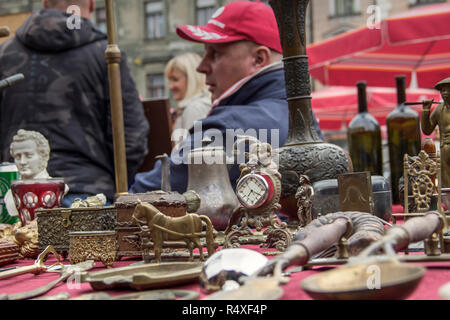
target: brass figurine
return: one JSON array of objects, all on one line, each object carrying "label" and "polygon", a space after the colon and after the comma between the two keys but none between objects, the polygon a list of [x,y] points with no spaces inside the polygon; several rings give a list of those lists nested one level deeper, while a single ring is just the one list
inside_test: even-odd
[{"label": "brass figurine", "polygon": [[144,263],[149,263],[151,262],[150,251],[152,247],[151,238],[151,233],[149,227],[145,225],[141,227],[141,231],[139,234],[140,242],[140,246]]},{"label": "brass figurine", "polygon": [[[161,252],[164,241],[172,241],[181,240],[185,241],[190,253],[190,261],[193,261],[193,251],[195,245],[199,250],[200,260],[204,262],[203,246],[200,240],[201,237],[205,237],[208,251],[208,256],[210,256],[215,252],[214,241],[214,229],[210,219],[206,216],[194,214],[190,214],[180,217],[171,217],[164,214],[151,204],[147,203],[138,203],[135,208],[132,218],[140,227],[147,226],[151,233],[151,239],[154,244],[155,259],[157,263],[161,263]],[[202,232],[203,228],[203,222],[206,223],[206,233]]]},{"label": "brass figurine", "polygon": [[299,175],[299,186],[295,195],[297,202],[298,209],[297,214],[299,222],[300,227],[303,227],[310,223],[313,220],[311,212],[312,204],[314,196],[314,190],[311,184],[310,178],[306,175]]},{"label": "brass figurine", "polygon": [[430,115],[430,111],[433,100],[423,100],[423,107],[421,115],[421,123],[423,134],[430,135],[437,125],[439,127],[440,145],[442,180],[442,187],[446,188],[450,187],[450,77],[438,82],[435,86],[435,88],[440,91],[443,99],[442,103],[435,107],[434,111]]}]

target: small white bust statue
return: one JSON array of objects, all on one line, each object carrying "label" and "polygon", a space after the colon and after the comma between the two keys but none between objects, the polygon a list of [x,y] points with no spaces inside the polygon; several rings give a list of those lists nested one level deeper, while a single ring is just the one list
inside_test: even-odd
[{"label": "small white bust statue", "polygon": [[[50,155],[50,147],[47,139],[40,133],[36,131],[28,131],[21,128],[14,137],[10,147],[10,153],[13,158],[19,172],[20,178],[24,180],[37,179],[44,179],[51,178],[47,171],[47,166]],[[5,196],[5,204],[10,216],[17,216],[18,214],[13,198],[11,190],[9,190]],[[64,193],[67,194],[69,189],[66,184]]]}]

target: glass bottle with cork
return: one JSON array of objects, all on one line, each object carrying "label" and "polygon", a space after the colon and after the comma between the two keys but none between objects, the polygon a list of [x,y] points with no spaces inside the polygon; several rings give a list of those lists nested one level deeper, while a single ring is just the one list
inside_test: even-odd
[{"label": "glass bottle with cork", "polygon": [[390,164],[392,197],[394,204],[400,203],[399,186],[399,180],[403,173],[403,163],[404,153],[413,156],[417,156],[421,149],[420,120],[417,112],[405,104],[406,100],[405,76],[396,76],[397,100],[397,107],[387,116],[386,121],[388,137],[389,160]]},{"label": "glass bottle with cork", "polygon": [[357,82],[358,98],[358,113],[351,121],[348,128],[348,139],[350,156],[353,163],[353,168],[355,172],[369,171],[373,175],[382,175],[382,142],[380,125],[376,119],[368,112],[366,88],[366,81]]}]

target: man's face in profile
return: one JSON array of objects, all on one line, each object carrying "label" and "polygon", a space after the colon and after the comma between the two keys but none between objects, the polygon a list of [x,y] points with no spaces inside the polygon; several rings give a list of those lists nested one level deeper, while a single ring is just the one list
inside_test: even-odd
[{"label": "man's face in profile", "polygon": [[450,84],[446,84],[442,86],[441,91],[441,95],[444,101],[447,105],[450,105]]},{"label": "man's face in profile", "polygon": [[203,58],[198,67],[197,71],[206,75],[206,82],[212,95],[212,101],[216,100],[228,89],[234,84],[243,78],[252,74],[259,70],[254,67],[255,58],[252,52],[254,47],[249,43],[245,41],[215,44],[205,44],[205,52]]},{"label": "man's face in profile", "polygon": [[14,160],[22,179],[33,179],[36,175],[42,171],[42,160],[37,150],[37,146],[34,140],[26,140],[19,142],[14,142]]}]

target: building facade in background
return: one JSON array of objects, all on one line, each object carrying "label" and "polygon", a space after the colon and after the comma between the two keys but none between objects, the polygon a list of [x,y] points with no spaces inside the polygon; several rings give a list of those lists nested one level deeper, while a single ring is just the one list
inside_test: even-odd
[{"label": "building facade in background", "polygon": [[[130,68],[141,96],[145,98],[169,96],[168,87],[163,75],[165,64],[174,56],[190,50],[202,54],[203,50],[203,45],[183,40],[176,35],[175,26],[179,24],[206,24],[209,18],[219,7],[234,0],[114,0],[115,6],[118,40],[121,51],[126,52]],[[434,3],[450,2],[449,0],[310,0],[306,22],[307,39],[309,43],[318,42],[349,30],[367,25],[368,21],[378,18],[383,18],[406,11],[412,7]],[[41,0],[0,0],[0,25],[8,25],[13,32],[19,27],[30,13],[42,7]],[[92,19],[98,27],[106,32],[106,17],[104,0],[96,0],[96,10],[93,15]],[[313,87],[320,87],[319,83],[313,82]]]}]

